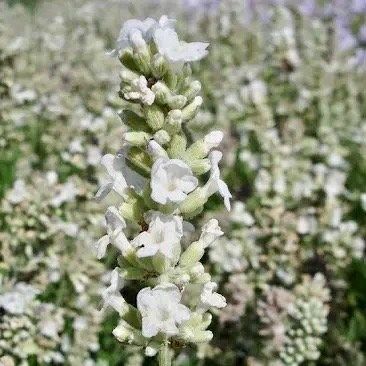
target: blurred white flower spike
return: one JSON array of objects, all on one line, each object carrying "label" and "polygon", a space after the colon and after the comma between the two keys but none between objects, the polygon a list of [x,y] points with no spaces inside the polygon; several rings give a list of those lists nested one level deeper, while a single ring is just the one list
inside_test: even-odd
[{"label": "blurred white flower spike", "polygon": [[[182,125],[195,118],[203,102],[200,92],[201,84],[196,80],[192,80],[189,62],[200,60],[207,55],[208,43],[195,42],[187,43],[180,41],[174,29],[174,21],[163,15],[158,22],[150,18],[143,21],[132,20],[125,23],[118,38],[116,48],[112,53],[118,55],[122,66],[119,96],[126,102],[127,107],[120,115],[127,128],[123,135],[123,148],[118,155],[107,154],[100,160],[107,173],[96,196],[99,201],[108,196],[108,203],[112,202],[105,215],[107,232],[94,246],[98,259],[105,257],[110,243],[118,252],[118,266],[112,273],[111,285],[102,293],[104,304],[102,309],[111,308],[119,313],[120,321],[113,333],[120,342],[131,344],[144,348],[146,357],[158,354],[159,366],[170,366],[174,352],[169,344],[176,340],[181,344],[209,342],[214,335],[207,329],[211,322],[210,310],[223,308],[226,304],[225,297],[215,292],[217,286],[200,261],[208,247],[223,234],[216,219],[212,219],[202,227],[202,233],[197,241],[190,242],[195,230],[190,220],[202,212],[209,197],[217,192],[223,196],[225,205],[229,211],[231,194],[221,177],[218,164],[223,154],[217,150],[225,135],[220,131],[214,130],[191,144]],[[136,281],[140,290],[137,295],[137,307],[127,304],[120,293],[123,281]],[[200,176],[211,171],[208,182],[200,186]],[[196,291],[185,291],[187,287]],[[112,190],[117,194],[109,195]]]}]

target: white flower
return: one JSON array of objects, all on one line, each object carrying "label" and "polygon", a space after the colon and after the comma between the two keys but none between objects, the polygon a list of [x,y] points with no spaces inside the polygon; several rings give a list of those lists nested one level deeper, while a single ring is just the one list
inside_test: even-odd
[{"label": "white flower", "polygon": [[121,151],[115,156],[111,154],[107,154],[103,156],[101,160],[101,164],[105,167],[108,176],[104,182],[101,186],[96,194],[96,199],[101,200],[106,197],[111,190],[113,190],[120,195],[123,196],[126,192],[129,187],[136,187],[138,188],[144,185],[144,179],[139,175],[128,167],[126,163],[124,153]]},{"label": "white flower", "polygon": [[15,204],[19,204],[29,196],[29,194],[26,188],[25,182],[23,180],[19,179],[15,181],[15,182],[12,189],[8,192],[7,197],[10,203]]},{"label": "white flower", "polygon": [[213,148],[215,148],[219,146],[224,136],[222,131],[216,130],[218,131],[213,131],[206,135],[203,140],[206,152],[207,153]]},{"label": "white flower", "polygon": [[130,85],[129,89],[123,93],[125,99],[130,100],[141,100],[142,103],[147,105],[151,105],[153,104],[155,99],[155,95],[153,91],[148,87],[148,83],[146,78],[142,75],[140,77],[133,80]]},{"label": "white flower", "polygon": [[115,49],[108,53],[112,56],[117,56],[120,50],[122,50],[127,47],[131,44],[131,39],[134,40],[137,38],[140,38],[146,42],[150,41],[152,37],[153,33],[155,29],[160,28],[164,29],[173,27],[175,20],[168,19],[165,15],[160,18],[159,22],[157,22],[151,18],[147,18],[142,21],[134,19],[130,19],[124,23],[120,31],[119,36],[117,40]]},{"label": "white flower", "polygon": [[170,62],[173,64],[180,65],[185,62],[196,61],[201,59],[208,54],[207,48],[210,43],[199,42],[195,42],[187,43],[179,40],[177,34],[174,29],[168,28],[159,28],[155,30],[153,37],[159,52],[162,55]]},{"label": "white flower", "polygon": [[366,210],[366,193],[362,193],[360,197],[361,205],[362,208],[365,212]]},{"label": "white flower", "polygon": [[204,284],[201,295],[200,296],[200,301],[204,308],[216,307],[217,308],[222,308],[226,306],[226,301],[225,297],[220,294],[216,293],[218,292],[213,292],[217,289],[218,285],[214,282],[209,282],[205,284]]},{"label": "white flower", "polygon": [[63,203],[73,201],[78,193],[78,191],[74,183],[72,182],[68,182],[64,184],[63,184],[59,190],[59,192],[51,199],[50,204],[54,207],[60,207]]},{"label": "white flower", "polygon": [[151,187],[152,191],[151,196],[154,201],[163,204],[174,202],[176,203],[184,200],[189,192],[193,191],[197,187],[198,183],[197,178],[193,176],[191,168],[184,162],[178,159],[158,158],[153,165],[151,175]]},{"label": "white flower", "polygon": [[106,223],[107,227],[107,235],[106,235],[99,239],[95,246],[97,258],[100,259],[104,257],[106,253],[107,246],[110,244],[114,245],[123,255],[131,248],[131,246],[123,231],[126,227],[126,224],[123,218],[119,213],[116,207],[112,206],[107,209],[105,216]]},{"label": "white flower", "polygon": [[17,283],[12,290],[1,295],[0,296],[0,308],[2,308],[6,311],[12,314],[21,314],[25,312],[28,306],[34,298],[39,292],[39,291],[32,286],[24,283]]},{"label": "white flower", "polygon": [[224,181],[220,179],[220,172],[218,164],[222,158],[222,153],[217,150],[210,152],[209,157],[211,164],[211,173],[208,181],[204,187],[208,196],[210,196],[218,191],[224,199],[224,203],[227,210],[230,211],[230,200],[232,196],[228,188],[228,187]]},{"label": "white flower", "polygon": [[137,307],[141,314],[142,318],[142,332],[143,336],[149,338],[155,336],[160,332],[170,336],[178,334],[178,327],[182,322],[187,321],[190,317],[190,312],[188,308],[180,302],[182,296],[177,286],[173,284],[162,284],[164,285],[159,285],[152,289],[149,287],[142,289],[137,296]]},{"label": "white flower", "polygon": [[210,219],[202,228],[202,232],[199,240],[203,243],[203,247],[206,248],[212,244],[216,239],[224,234],[221,230],[216,219]]},{"label": "white flower", "polygon": [[131,243],[134,247],[140,247],[137,252],[137,257],[146,257],[153,256],[159,252],[171,260],[180,253],[180,241],[183,235],[182,218],[178,216],[169,215],[165,215],[155,212],[152,215],[148,230],[140,233]]},{"label": "white flower", "polygon": [[110,286],[106,288],[102,291],[103,304],[102,311],[103,311],[110,307],[117,311],[122,316],[126,310],[128,306],[126,302],[120,293],[120,291],[123,286],[122,279],[120,276],[117,267],[111,273],[110,282]]}]

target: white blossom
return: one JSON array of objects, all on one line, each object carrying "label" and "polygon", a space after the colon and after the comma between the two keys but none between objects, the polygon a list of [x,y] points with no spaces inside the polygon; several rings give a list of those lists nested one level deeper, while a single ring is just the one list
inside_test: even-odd
[{"label": "white blossom", "polygon": [[218,292],[213,292],[217,289],[218,285],[214,282],[207,282],[203,287],[200,297],[201,304],[205,307],[209,308],[211,307],[222,308],[226,306],[226,301],[225,297],[220,294],[216,293]]},{"label": "white blossom", "polygon": [[198,42],[193,42],[189,43],[179,40],[178,36],[174,29],[168,28],[160,28],[155,30],[153,37],[159,52],[162,55],[170,62],[174,65],[179,65],[185,62],[196,61],[200,60],[208,54],[207,48],[210,43]]},{"label": "white blossom", "polygon": [[126,163],[124,154],[121,152],[115,156],[111,154],[107,154],[103,156],[101,160],[101,164],[105,167],[107,173],[107,177],[104,181],[96,194],[96,199],[101,200],[106,197],[111,190],[113,190],[120,195],[123,196],[126,192],[129,187],[136,187],[138,188],[144,184],[143,178],[129,168]]},{"label": "white blossom", "polygon": [[163,15],[158,22],[151,18],[147,18],[143,21],[135,19],[131,19],[125,22],[122,27],[119,34],[116,44],[115,49],[108,53],[112,56],[117,56],[119,52],[127,47],[131,44],[131,39],[135,41],[137,37],[141,39],[146,42],[150,41],[152,38],[154,30],[158,28],[164,29],[167,28],[172,28],[176,20],[169,19],[167,16]]},{"label": "white blossom", "polygon": [[102,292],[103,303],[102,310],[103,311],[110,307],[117,311],[121,316],[125,311],[127,306],[128,306],[126,302],[120,293],[120,291],[123,286],[122,279],[119,273],[118,268],[115,268],[111,273],[110,282],[110,286],[104,289]]},{"label": "white blossom", "polygon": [[207,153],[213,148],[215,148],[219,146],[222,140],[224,135],[222,131],[212,131],[205,136],[203,140],[204,141],[205,149],[207,152]]},{"label": "white blossom", "polygon": [[227,185],[220,177],[220,172],[218,164],[222,158],[222,152],[214,150],[209,154],[209,158],[211,163],[211,171],[209,179],[204,188],[205,188],[208,196],[210,196],[218,191],[224,199],[224,203],[227,210],[230,211],[231,206],[230,204],[230,200],[232,196],[229,190]]},{"label": "white blossom", "polygon": [[221,230],[216,219],[210,219],[202,228],[202,232],[199,240],[203,243],[203,247],[206,248],[212,244],[216,239],[224,234]]},{"label": "white blossom", "polygon": [[158,158],[153,165],[151,175],[151,187],[152,191],[151,196],[154,201],[163,204],[172,203],[170,202],[177,203],[183,201],[187,196],[187,194],[194,190],[198,186],[198,181],[196,177],[194,177],[191,168],[185,163],[178,159]]},{"label": "white blossom", "polygon": [[131,243],[134,246],[139,248],[137,252],[137,257],[146,257],[153,256],[159,252],[168,258],[173,259],[180,251],[180,241],[183,235],[182,218],[178,216],[169,215],[165,215],[155,212],[152,215],[148,230],[140,233]]},{"label": "white blossom", "polygon": [[141,100],[142,103],[147,105],[151,105],[153,104],[155,99],[155,95],[153,91],[148,87],[148,83],[146,78],[142,75],[141,76],[137,78],[132,81],[128,90],[123,93],[125,99],[130,100]]},{"label": "white blossom", "polygon": [[137,296],[137,307],[141,314],[142,318],[142,332],[143,336],[149,338],[155,336],[160,332],[170,336],[176,335],[179,331],[178,326],[190,318],[190,310],[184,305],[180,303],[182,296],[177,286],[168,283],[168,284],[159,285],[152,289],[149,287],[142,289]]},{"label": "white blossom", "polygon": [[99,260],[105,256],[107,247],[110,243],[111,244],[116,247],[121,253],[125,253],[131,248],[130,244],[123,231],[126,227],[125,221],[118,211],[116,207],[110,206],[107,210],[105,216],[106,223],[107,229],[107,234],[100,238],[95,245],[96,254]]}]

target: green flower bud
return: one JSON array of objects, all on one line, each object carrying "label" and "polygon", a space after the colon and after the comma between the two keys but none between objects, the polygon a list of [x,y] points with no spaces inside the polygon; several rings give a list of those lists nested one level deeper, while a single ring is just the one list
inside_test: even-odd
[{"label": "green flower bud", "polygon": [[207,195],[204,189],[200,188],[197,188],[196,190],[189,194],[185,200],[180,204],[179,209],[180,207],[180,212],[186,217],[193,217],[193,214],[197,212],[197,210],[202,209],[204,205],[207,201]]},{"label": "green flower bud", "polygon": [[160,107],[159,107],[155,104],[149,106],[145,106],[144,109],[147,124],[155,131],[160,130],[163,126],[165,117],[163,112]]},{"label": "green flower bud", "polygon": [[140,131],[151,132],[151,130],[144,119],[140,116],[135,113],[135,112],[128,110],[123,110],[123,111],[119,113],[120,119],[121,117],[122,122],[135,131]]},{"label": "green flower bud", "polygon": [[201,90],[201,83],[197,80],[193,81],[192,81],[189,86],[183,93],[183,94],[187,99],[189,101],[193,100],[198,94]]},{"label": "green flower bud", "polygon": [[199,160],[187,161],[188,165],[190,166],[192,170],[195,175],[200,175],[204,174],[210,170],[211,166],[209,159],[201,159]]},{"label": "green flower bud", "polygon": [[136,196],[137,195],[128,194],[128,196],[126,200],[122,202],[120,206],[119,207],[119,211],[122,217],[130,221],[138,222],[142,221],[143,216],[145,208],[144,206],[145,206],[142,199],[141,198]]},{"label": "green flower bud", "polygon": [[171,138],[168,132],[164,130],[160,130],[156,132],[153,137],[154,137],[154,140],[160,145],[165,145],[170,142]]},{"label": "green flower bud", "polygon": [[145,132],[141,131],[134,131],[130,132],[126,132],[123,136],[125,141],[129,143],[130,145],[135,146],[145,146],[151,137],[151,135]]},{"label": "green flower bud", "polygon": [[129,165],[139,173],[144,176],[148,177],[150,174],[152,163],[151,158],[147,153],[146,151],[134,146],[128,151],[127,158],[127,164]]},{"label": "green flower bud", "polygon": [[183,108],[186,104],[187,103],[187,99],[185,96],[181,95],[176,95],[169,98],[168,98],[167,102],[168,106],[172,109],[179,109]]},{"label": "green flower bud", "polygon": [[182,118],[182,111],[178,109],[174,109],[169,112],[165,120],[166,127],[171,134],[177,133],[181,130]]},{"label": "green flower bud", "polygon": [[151,68],[153,76],[158,79],[160,78],[166,74],[168,70],[168,66],[163,56],[159,54],[155,54],[152,60]]},{"label": "green flower bud", "polygon": [[186,267],[190,267],[199,262],[202,257],[204,254],[204,249],[202,245],[203,244],[198,241],[196,241],[189,245],[189,246],[182,254],[180,260],[180,265]]},{"label": "green flower bud", "polygon": [[185,107],[182,111],[182,115],[183,121],[187,121],[192,119],[193,118],[194,118],[203,102],[203,101],[202,97],[198,96],[196,97],[195,97],[193,101]]},{"label": "green flower bud", "polygon": [[162,104],[167,105],[172,109],[180,109],[184,107],[187,102],[187,98],[185,96],[181,95],[174,95],[169,88],[164,82],[158,81],[158,82],[154,84],[151,88],[151,89],[155,95],[155,99],[158,103]]},{"label": "green flower bud", "polygon": [[119,57],[119,59],[122,65],[126,67],[128,69],[132,71],[138,72],[138,68],[135,61],[132,48],[128,47],[122,51]]},{"label": "green flower bud", "polygon": [[184,153],[186,148],[187,142],[186,137],[183,135],[179,135],[177,134],[172,137],[170,144],[169,143],[168,153],[171,158],[180,158]]},{"label": "green flower bud", "polygon": [[132,83],[135,79],[139,78],[139,74],[136,73],[128,69],[124,69],[120,72],[121,84],[121,88],[125,87],[124,86],[124,84],[128,84]]}]

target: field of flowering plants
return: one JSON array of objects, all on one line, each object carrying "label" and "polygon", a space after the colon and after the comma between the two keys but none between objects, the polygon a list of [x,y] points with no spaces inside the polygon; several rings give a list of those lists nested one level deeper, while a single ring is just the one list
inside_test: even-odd
[{"label": "field of flowering plants", "polygon": [[366,0],[4,0],[0,2],[0,366],[68,365],[73,366],[365,366],[366,358]]}]

